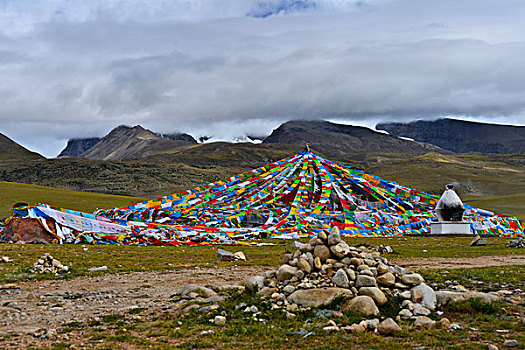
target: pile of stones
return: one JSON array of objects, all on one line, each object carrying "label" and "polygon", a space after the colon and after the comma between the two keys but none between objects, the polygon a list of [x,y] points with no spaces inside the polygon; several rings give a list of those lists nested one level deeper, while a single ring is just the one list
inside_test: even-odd
[{"label": "pile of stones", "polygon": [[248,290],[273,299],[276,307],[286,307],[290,312],[305,307],[316,307],[327,304],[341,296],[344,300],[341,306],[342,311],[350,310],[364,315],[377,316],[381,313],[378,307],[388,303],[388,296],[400,298],[400,308],[398,319],[426,320],[428,328],[437,326],[427,316],[436,309],[436,295],[433,289],[426,284],[422,276],[416,273],[407,273],[402,267],[392,264],[377,251],[364,247],[352,247],[342,240],[338,228],[334,227],[331,231],[324,230],[307,243],[294,242],[293,246],[298,249],[292,254],[286,254],[283,259],[284,264],[275,271],[267,271],[264,276],[253,276],[244,284]]},{"label": "pile of stones", "polygon": [[506,247],[509,248],[525,248],[525,238],[520,238],[517,240],[513,240],[508,243],[507,243]]},{"label": "pile of stones", "polygon": [[54,259],[50,254],[46,253],[33,265],[32,272],[39,273],[48,273],[55,274],[66,273],[70,270],[69,266],[63,265],[58,259]]}]

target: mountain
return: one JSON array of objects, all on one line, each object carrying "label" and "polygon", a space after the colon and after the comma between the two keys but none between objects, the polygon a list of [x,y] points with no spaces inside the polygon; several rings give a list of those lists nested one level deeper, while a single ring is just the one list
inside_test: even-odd
[{"label": "mountain", "polygon": [[163,138],[139,125],[132,127],[121,125],[112,130],[111,132],[101,139],[92,147],[80,155],[79,157],[100,160],[123,160],[144,158],[152,154],[168,152],[187,147],[192,146],[193,143],[177,140],[172,140]]},{"label": "mountain", "polygon": [[358,154],[365,157],[374,154],[387,153],[422,154],[430,152],[435,152],[444,153],[440,148],[427,144],[400,139],[386,134],[374,131],[368,128],[356,126],[338,124],[325,121],[305,121],[299,120],[286,122],[273,131],[271,135],[266,138],[263,143],[275,143],[301,145],[305,146],[308,141],[311,148],[329,157],[340,159],[348,158],[350,153],[354,159]]},{"label": "mountain", "polygon": [[507,154],[525,154],[525,126],[500,125],[444,118],[439,120],[428,121],[420,120],[407,123],[383,123],[376,126],[377,129],[384,130],[395,136],[408,137],[418,141],[427,142],[456,153],[484,153]]},{"label": "mountain", "polygon": [[101,138],[93,137],[95,138],[86,138],[70,139],[65,147],[58,156],[58,158],[67,157],[78,157],[85,152],[95,145]]},{"label": "mountain", "polygon": [[0,161],[19,160],[34,160],[43,159],[43,156],[35,152],[30,151],[6,136],[0,133]]},{"label": "mountain", "polygon": [[159,136],[166,139],[179,141],[183,141],[191,143],[196,144],[198,143],[194,137],[186,133],[175,133],[173,134],[156,134]]}]

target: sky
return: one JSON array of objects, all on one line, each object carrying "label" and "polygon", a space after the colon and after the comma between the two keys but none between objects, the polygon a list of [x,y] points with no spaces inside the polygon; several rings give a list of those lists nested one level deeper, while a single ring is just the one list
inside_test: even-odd
[{"label": "sky", "polygon": [[28,148],[54,158],[71,138],[103,136],[117,125],[141,125],[157,133],[187,132],[197,137],[209,134],[216,139],[232,140],[246,135],[265,136],[285,121],[293,119],[323,119],[373,127],[376,122],[433,119],[446,116],[488,122],[525,125],[525,3],[521,0],[298,0],[292,1],[272,0],[0,0],[0,132]]}]

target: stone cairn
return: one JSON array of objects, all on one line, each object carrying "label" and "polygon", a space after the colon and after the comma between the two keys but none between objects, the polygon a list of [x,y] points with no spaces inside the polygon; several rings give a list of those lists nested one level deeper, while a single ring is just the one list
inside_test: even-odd
[{"label": "stone cairn", "polygon": [[55,259],[49,254],[45,253],[33,266],[32,271],[36,273],[47,273],[56,274],[65,273],[69,272],[69,266],[63,265],[59,260]]},{"label": "stone cairn", "polygon": [[[387,296],[397,296],[401,301],[398,319],[413,319],[417,326],[427,328],[436,327],[436,323],[427,316],[436,309],[436,295],[433,289],[424,283],[423,277],[416,273],[408,273],[401,267],[392,264],[377,251],[364,247],[352,247],[342,240],[338,228],[334,227],[331,231],[323,230],[306,244],[295,241],[292,246],[299,248],[292,254],[286,254],[283,259],[284,264],[275,271],[267,271],[264,276],[253,276],[244,284],[248,290],[273,299],[274,307],[285,307],[289,312],[286,316],[293,317],[292,312],[303,307],[315,307],[330,303],[338,297],[343,297],[342,311],[350,310],[368,316],[380,316],[379,307],[388,302]],[[368,322],[368,328],[379,329],[379,322]],[[451,324],[446,318],[439,326],[446,329]],[[393,320],[388,318],[385,327],[391,329]],[[364,329],[367,322],[361,322]],[[359,328],[357,324],[349,327]]]}]

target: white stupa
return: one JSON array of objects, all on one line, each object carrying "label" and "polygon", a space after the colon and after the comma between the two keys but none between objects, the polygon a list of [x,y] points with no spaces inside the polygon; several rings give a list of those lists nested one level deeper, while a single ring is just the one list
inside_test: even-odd
[{"label": "white stupa", "polygon": [[438,221],[431,223],[431,235],[471,235],[470,223],[463,221],[464,206],[461,200],[454,190],[452,185],[447,185],[445,191],[436,206],[435,210]]}]

